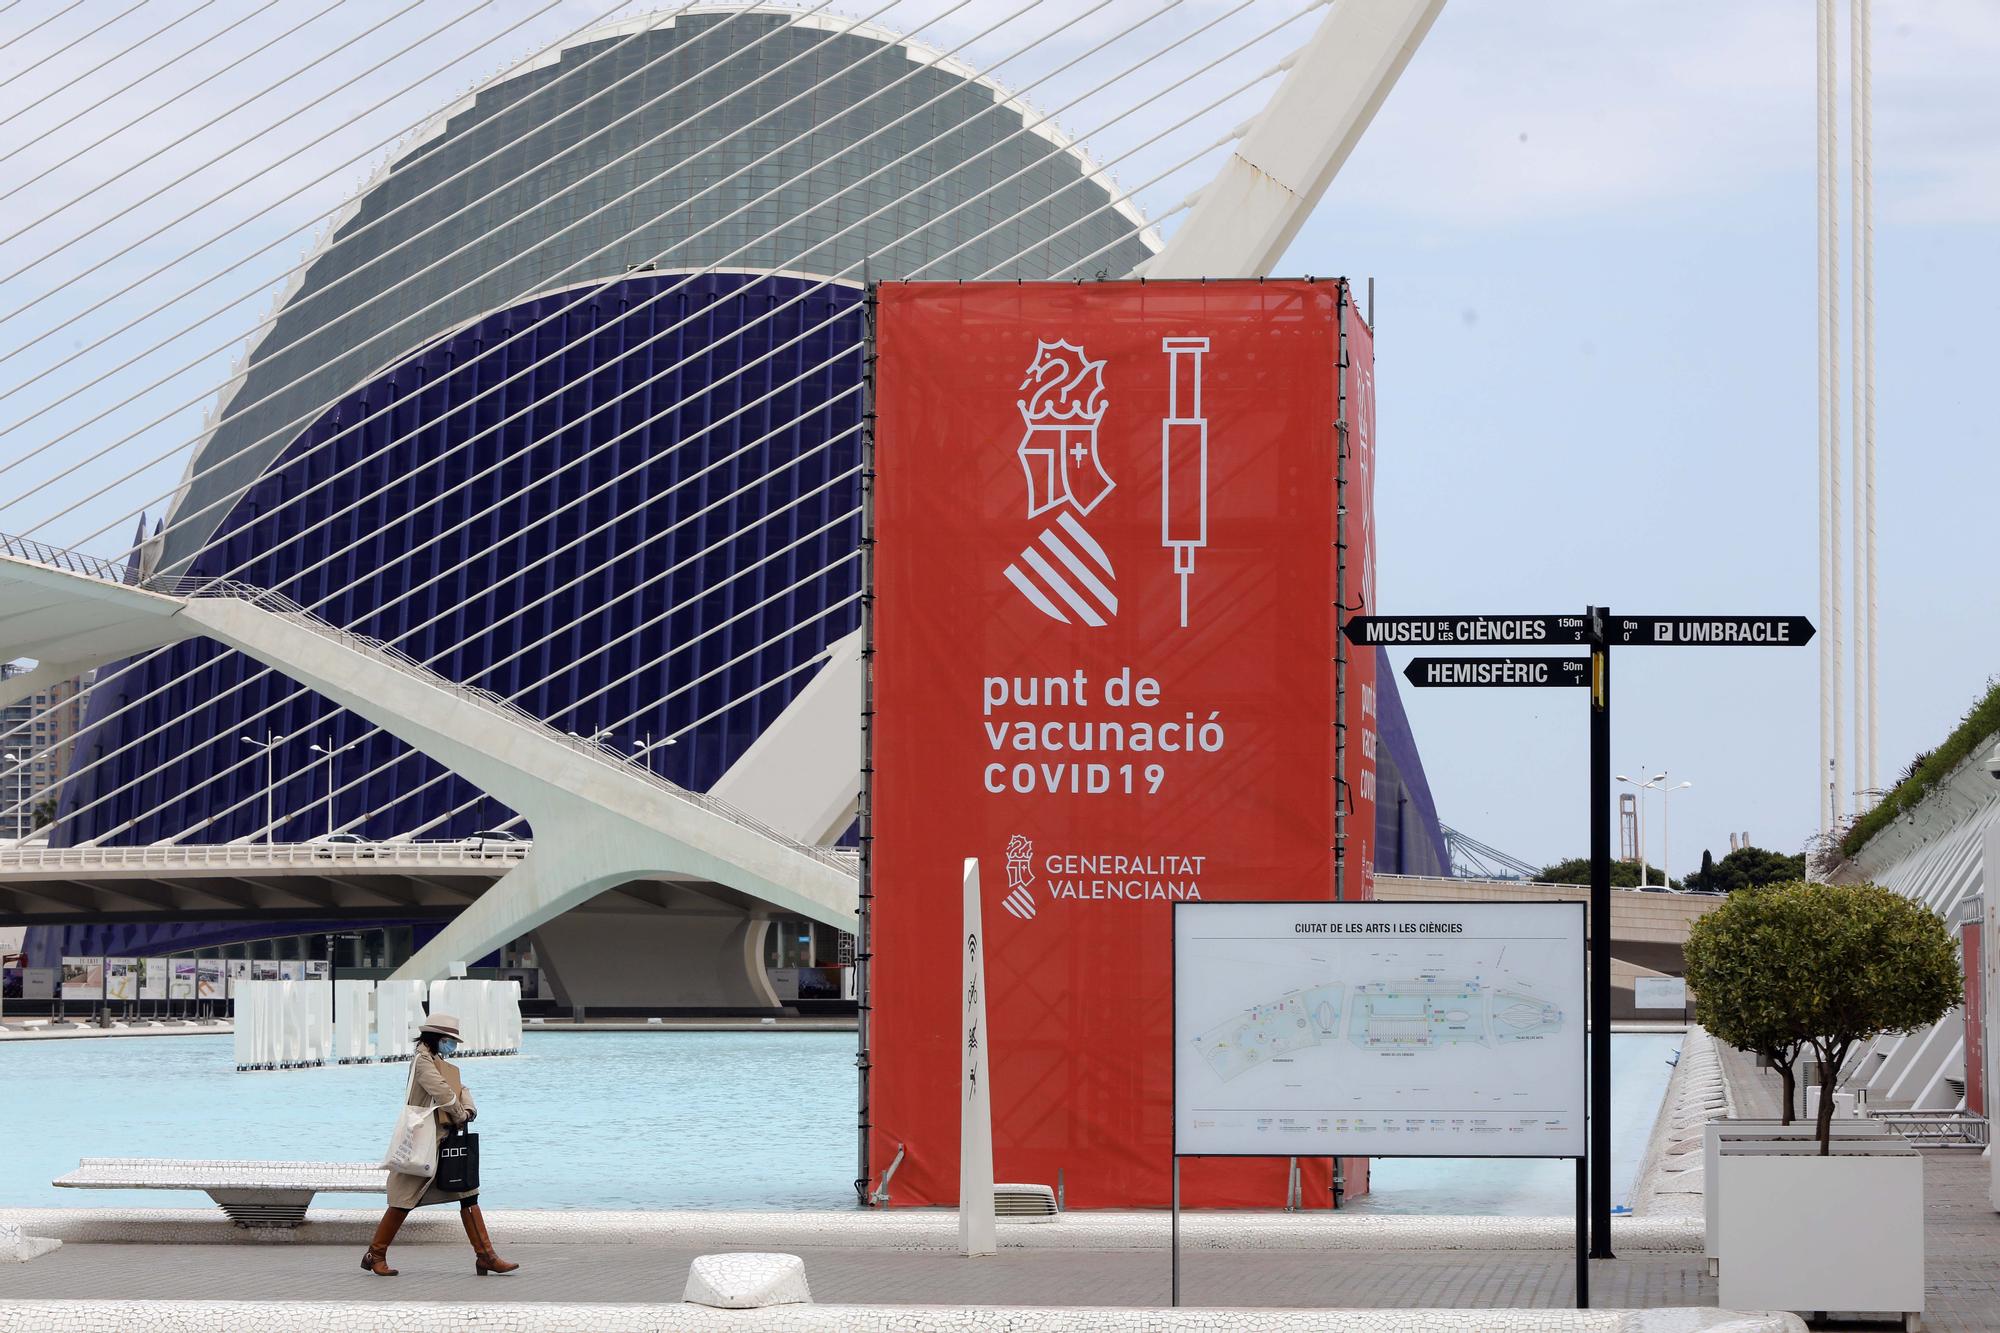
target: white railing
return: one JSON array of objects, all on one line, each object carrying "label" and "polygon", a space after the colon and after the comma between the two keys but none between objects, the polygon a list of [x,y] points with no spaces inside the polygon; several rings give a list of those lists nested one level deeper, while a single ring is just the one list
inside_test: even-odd
[{"label": "white railing", "polygon": [[[1451,876],[1436,876],[1377,873],[1375,881],[1393,884],[1427,885],[1431,884],[1477,886],[1515,891],[1527,895],[1555,893],[1588,895],[1589,885],[1520,879],[1509,879]],[[1664,899],[1693,898],[1705,901],[1720,895],[1676,891],[1666,892],[1653,891],[1649,896]],[[1612,892],[1635,895],[1645,892],[1636,887],[1614,887]]]},{"label": "white railing", "polygon": [[251,843],[213,844],[157,844],[138,846],[52,848],[39,846],[0,848],[0,873],[137,869],[268,868],[296,865],[324,868],[339,864],[364,864],[374,868],[453,866],[488,866],[503,871],[527,855],[532,843],[473,846],[449,842],[412,842],[273,844]]},{"label": "white railing", "polygon": [[645,753],[627,757],[594,741],[565,732],[498,693],[451,680],[384,641],[331,624],[286,595],[238,581],[162,575],[135,581],[111,562],[0,534],[0,553],[164,595],[182,598],[228,598],[248,603],[269,614],[281,616],[319,636],[394,667],[427,684],[513,722],[677,800],[691,803],[844,874],[855,874],[854,860],[837,855],[832,849],[802,843],[711,796],[678,786],[650,770]]},{"label": "white railing", "polygon": [[137,581],[125,564],[57,547],[29,538],[0,533],[0,554],[115,583],[130,585]]},{"label": "white railing", "polygon": [[1990,1143],[1990,1124],[1986,1118],[1964,1110],[1881,1110],[1870,1107],[1866,1112],[1867,1118],[1878,1120],[1920,1146],[1955,1147],[1982,1149]]}]

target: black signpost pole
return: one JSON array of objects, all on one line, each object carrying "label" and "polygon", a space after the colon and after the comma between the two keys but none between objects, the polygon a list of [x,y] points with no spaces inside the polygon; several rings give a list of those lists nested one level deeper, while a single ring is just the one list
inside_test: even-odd
[{"label": "black signpost pole", "polygon": [[1576,1265],[1576,1309],[1590,1309],[1589,1280],[1589,1179],[1588,1160],[1585,1156],[1574,1159],[1575,1175]]},{"label": "black signpost pole", "polygon": [[1588,1158],[1590,1166],[1591,1258],[1613,1258],[1610,1232],[1611,1196],[1610,1112],[1611,1096],[1610,1043],[1611,1028],[1611,812],[1609,609],[1595,606],[1591,608],[1590,781],[1591,882],[1589,904],[1590,966],[1589,970],[1590,1088]]}]

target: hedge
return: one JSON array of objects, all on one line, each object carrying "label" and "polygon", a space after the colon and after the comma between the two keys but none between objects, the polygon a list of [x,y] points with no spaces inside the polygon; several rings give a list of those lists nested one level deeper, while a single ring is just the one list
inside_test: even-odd
[{"label": "hedge", "polygon": [[1914,772],[1885,795],[1877,805],[1857,819],[1844,835],[1839,844],[1841,856],[1851,858],[1900,814],[1913,808],[1935,787],[2000,729],[2000,676],[1990,681],[1987,692],[1967,711],[1954,731],[1916,767]]}]

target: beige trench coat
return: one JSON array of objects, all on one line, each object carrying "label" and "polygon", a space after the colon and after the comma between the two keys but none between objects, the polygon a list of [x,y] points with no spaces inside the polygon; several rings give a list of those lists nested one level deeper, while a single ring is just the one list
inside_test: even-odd
[{"label": "beige trench coat", "polygon": [[[406,1106],[438,1105],[437,1118],[440,1135],[472,1118],[477,1109],[470,1091],[464,1088],[459,1072],[455,1066],[420,1045],[414,1057],[414,1071]],[[387,1199],[389,1207],[409,1209],[476,1196],[477,1191],[463,1193],[439,1191],[428,1178],[390,1171],[387,1183]]]}]

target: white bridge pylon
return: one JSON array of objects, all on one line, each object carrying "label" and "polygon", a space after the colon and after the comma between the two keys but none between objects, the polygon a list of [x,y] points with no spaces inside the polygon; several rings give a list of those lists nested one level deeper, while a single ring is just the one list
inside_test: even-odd
[{"label": "white bridge pylon", "polygon": [[25,656],[70,672],[109,642],[125,653],[203,635],[241,651],[391,733],[527,817],[536,837],[532,851],[395,974],[398,979],[436,980],[454,960],[481,957],[611,887],[653,874],[685,874],[728,888],[776,909],[852,932],[857,927],[857,877],[836,852],[794,841],[713,798],[683,789],[559,731],[491,695],[458,685],[378,643],[320,621],[283,598],[251,588],[188,585],[187,595],[127,585],[37,561],[0,555],[0,657]]}]

